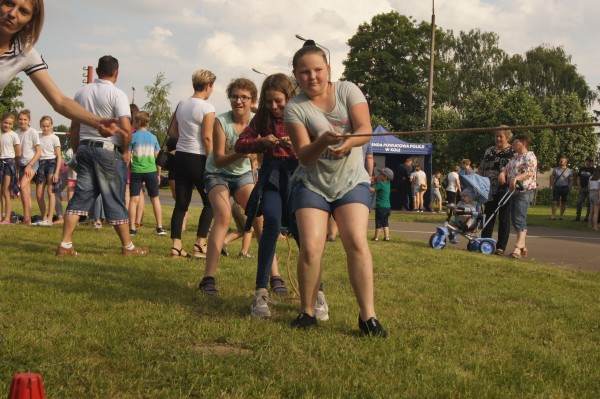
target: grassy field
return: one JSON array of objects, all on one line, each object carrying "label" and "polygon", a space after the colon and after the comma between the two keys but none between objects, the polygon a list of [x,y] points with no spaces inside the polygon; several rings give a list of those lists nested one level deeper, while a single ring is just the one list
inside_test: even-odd
[{"label": "grassy field", "polygon": [[[527,262],[516,262],[501,257],[487,257],[450,249],[438,253],[421,242],[377,242],[372,246],[376,268],[376,291],[378,315],[391,335],[388,339],[364,339],[357,335],[357,308],[347,279],[341,243],[329,243],[323,263],[331,320],[308,332],[289,329],[289,322],[296,316],[297,299],[278,300],[272,320],[255,320],[248,317],[254,282],[255,259],[223,258],[218,276],[219,298],[204,298],[194,290],[203,268],[203,262],[167,259],[169,239],[153,236],[151,227],[144,227],[135,242],[152,248],[151,257],[124,260],[118,253],[116,235],[107,227],[95,232],[89,225],[78,228],[74,242],[81,255],[76,259],[58,259],[52,254],[60,237],[60,228],[29,228],[22,226],[0,226],[0,377],[0,397],[6,397],[12,373],[29,370],[43,374],[49,398],[250,398],[331,398],[459,398],[596,398],[600,396],[600,274],[575,272]],[[287,246],[283,242],[279,249],[285,280],[288,267],[294,269],[295,247],[290,264],[287,260]],[[184,238],[191,247],[193,225]],[[237,253],[239,243],[233,243],[229,253]]]}]

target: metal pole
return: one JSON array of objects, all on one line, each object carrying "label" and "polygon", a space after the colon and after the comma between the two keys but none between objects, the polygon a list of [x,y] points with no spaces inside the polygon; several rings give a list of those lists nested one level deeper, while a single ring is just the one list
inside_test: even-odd
[{"label": "metal pole", "polygon": [[[435,33],[436,29],[435,20],[435,0],[432,0],[432,16],[431,27],[432,29],[431,36],[430,66],[429,77],[428,98],[427,109],[426,130],[431,130],[432,118],[433,87],[434,83],[434,72],[435,50]],[[429,140],[429,137],[426,138]]]},{"label": "metal pole", "polygon": [[134,104],[135,104],[135,91],[136,91],[135,87],[132,86],[131,88],[132,90],[132,99],[131,103]]},{"label": "metal pole", "polygon": [[87,75],[86,79],[88,84],[93,82],[94,71],[94,67],[92,66],[87,66]]}]

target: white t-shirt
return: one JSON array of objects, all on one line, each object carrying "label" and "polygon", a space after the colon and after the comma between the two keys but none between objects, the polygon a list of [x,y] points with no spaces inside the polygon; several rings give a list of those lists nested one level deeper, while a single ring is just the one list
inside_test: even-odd
[{"label": "white t-shirt", "polygon": [[418,187],[421,185],[427,185],[427,177],[424,171],[420,170],[412,173],[411,172],[410,178],[413,187]]},{"label": "white t-shirt", "polygon": [[[97,79],[92,83],[88,84],[79,89],[74,96],[75,101],[79,103],[85,109],[91,113],[103,118],[112,118],[117,119],[123,117],[131,117],[128,98],[125,93],[108,80]],[[89,140],[111,142],[118,146],[122,145],[122,138],[119,134],[109,138],[102,137],[95,128],[81,123],[80,132],[80,141],[85,140]]]},{"label": "white t-shirt", "polygon": [[18,135],[18,134],[13,131],[8,132],[0,134],[0,159],[7,159],[11,158],[14,159],[16,155],[14,146],[22,144]]},{"label": "white t-shirt", "polygon": [[42,134],[40,137],[40,144],[42,152],[40,159],[43,160],[56,159],[55,149],[56,147],[61,148],[60,141],[57,135],[53,134],[45,135]]},{"label": "white t-shirt", "polygon": [[25,72],[29,76],[38,71],[48,69],[48,66],[38,52],[33,48],[26,52],[24,50],[18,40],[15,40],[8,51],[0,55],[0,92],[4,89],[17,74],[21,72]]},{"label": "white t-shirt", "polygon": [[191,97],[180,102],[176,112],[176,116],[178,125],[179,137],[177,142],[176,151],[195,154],[206,155],[206,151],[202,142],[201,133],[202,123],[206,114],[215,113],[215,107],[205,100]]},{"label": "white t-shirt", "polygon": [[591,180],[590,178],[588,187],[590,191],[595,190],[600,190],[600,180]]},{"label": "white t-shirt", "polygon": [[24,166],[35,156],[36,148],[40,143],[39,133],[33,128],[29,128],[29,129],[23,132],[19,130],[18,132],[19,138],[21,142],[21,149],[22,155],[20,160],[20,164]]},{"label": "white t-shirt", "polygon": [[451,172],[447,174],[447,179],[448,185],[447,183],[446,191],[455,192],[457,192],[457,189],[459,180],[459,176],[457,172]]}]

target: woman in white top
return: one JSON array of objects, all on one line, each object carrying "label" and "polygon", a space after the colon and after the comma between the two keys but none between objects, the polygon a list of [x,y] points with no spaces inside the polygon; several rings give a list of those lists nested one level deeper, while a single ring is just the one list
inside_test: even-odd
[{"label": "woman in white top", "polygon": [[293,177],[292,190],[292,206],[297,220],[300,251],[298,266],[301,305],[300,314],[292,324],[293,328],[307,328],[317,324],[314,307],[318,293],[321,271],[321,260],[325,245],[328,219],[332,213],[338,225],[340,236],[346,250],[350,280],[360,308],[358,323],[362,335],[386,336],[386,332],[376,318],[374,302],[372,258],[367,241],[368,218],[371,201],[370,178],[364,166],[362,146],[369,141],[369,137],[353,137],[353,133],[371,134],[372,130],[367,102],[359,88],[351,82],[329,82],[330,69],[325,52],[312,41],[307,41],[304,47],[297,51],[293,59],[293,72],[302,92],[288,103],[285,110],[284,120],[300,164]]},{"label": "woman in white top", "polygon": [[457,165],[454,166],[452,171],[448,173],[446,180],[447,180],[447,185],[445,189],[446,195],[447,204],[455,204],[457,201],[457,195],[461,190],[460,180],[458,172],[460,171],[460,167]]},{"label": "woman in white top", "polygon": [[23,224],[31,224],[31,181],[35,176],[38,166],[38,161],[41,155],[39,133],[34,129],[30,127],[30,110],[21,110],[18,115],[18,133],[21,143],[21,155],[18,166],[19,184],[21,195],[20,195],[23,207]]},{"label": "woman in white top", "polygon": [[415,211],[422,213],[424,205],[424,195],[427,190],[427,177],[424,171],[422,171],[420,166],[418,163],[415,167],[415,171],[411,174],[410,178],[414,197],[414,207]]},{"label": "woman in white top", "polygon": [[20,157],[20,140],[18,135],[12,130],[15,118],[12,113],[7,113],[2,116],[0,142],[0,183],[1,187],[0,204],[0,224],[10,224],[12,207],[11,201],[11,197],[19,191],[16,185],[16,167],[15,158]]},{"label": "woman in white top", "polygon": [[40,37],[44,21],[44,0],[0,0],[0,93],[18,73],[25,72],[43,96],[52,106],[55,111],[70,119],[77,120],[87,125],[97,128],[102,135],[107,137],[118,133],[119,129],[113,120],[104,120],[88,112],[72,99],[65,96],[50,77],[47,64],[35,49],[34,46]]},{"label": "woman in white top", "polygon": [[171,252],[172,257],[185,257],[189,256],[182,246],[181,236],[184,218],[189,206],[194,188],[198,191],[202,199],[203,207],[198,224],[197,237],[193,252],[195,257],[202,258],[206,257],[206,240],[212,219],[212,213],[209,202],[204,189],[204,173],[207,157],[212,151],[212,139],[215,116],[215,107],[207,101],[212,93],[216,76],[208,70],[197,70],[192,77],[192,82],[194,90],[193,96],[180,102],[175,112],[175,116],[169,130],[169,136],[178,137],[172,169],[175,176],[175,206],[171,220],[171,237],[173,241]]},{"label": "woman in white top", "polygon": [[[60,139],[53,133],[53,119],[49,116],[43,116],[40,121],[40,125],[42,132],[40,139],[41,152],[42,152],[36,177],[36,194],[38,203],[43,220],[37,225],[44,226],[52,226],[52,220],[55,207],[55,199],[54,186],[58,183],[60,176],[60,170],[62,166],[62,157]],[[44,191],[48,193],[48,204],[46,207]]]}]

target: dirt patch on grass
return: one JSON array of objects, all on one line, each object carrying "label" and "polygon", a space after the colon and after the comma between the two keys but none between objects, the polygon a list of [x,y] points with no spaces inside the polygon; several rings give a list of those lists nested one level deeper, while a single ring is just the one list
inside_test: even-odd
[{"label": "dirt patch on grass", "polygon": [[223,343],[210,343],[208,344],[200,344],[195,346],[193,350],[198,353],[219,356],[226,356],[231,355],[246,356],[252,354],[253,352],[252,350],[245,348],[241,346]]}]

